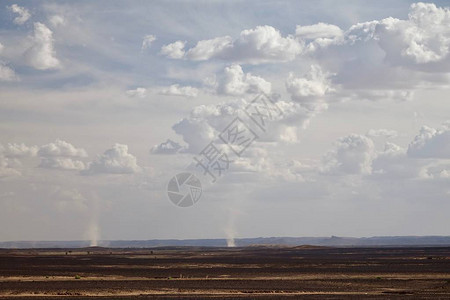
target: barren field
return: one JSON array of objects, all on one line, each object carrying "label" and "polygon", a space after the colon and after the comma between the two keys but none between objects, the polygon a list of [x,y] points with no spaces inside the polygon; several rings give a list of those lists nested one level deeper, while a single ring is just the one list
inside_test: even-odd
[{"label": "barren field", "polygon": [[109,249],[103,248],[14,250],[0,249],[0,298],[21,299],[169,299],[200,299],[205,298],[228,299],[277,299],[281,298],[326,299],[450,299],[450,248],[380,248],[258,247],[241,248],[166,248],[144,249]]}]

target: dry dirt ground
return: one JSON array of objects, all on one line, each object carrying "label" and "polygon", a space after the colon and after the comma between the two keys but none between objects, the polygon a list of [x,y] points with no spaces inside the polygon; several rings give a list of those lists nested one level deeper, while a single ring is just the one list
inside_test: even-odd
[{"label": "dry dirt ground", "polygon": [[281,298],[302,299],[450,299],[450,247],[432,248],[340,248],[284,247],[212,248],[192,248],[119,249],[96,248],[74,249],[48,249],[16,250],[0,249],[0,299],[202,299],[206,298],[227,299],[277,299]]}]

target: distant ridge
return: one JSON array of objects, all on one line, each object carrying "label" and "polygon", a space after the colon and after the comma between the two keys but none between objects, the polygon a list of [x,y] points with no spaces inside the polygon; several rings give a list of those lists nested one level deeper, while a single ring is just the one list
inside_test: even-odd
[{"label": "distant ridge", "polygon": [[[272,237],[242,238],[236,239],[235,243],[237,247],[244,247],[258,245],[263,245],[272,246],[276,245],[291,246],[303,246],[301,245],[316,246],[366,247],[378,246],[450,246],[450,236],[393,236],[365,237],[359,238],[330,236],[332,237]],[[124,248],[139,248],[156,247],[179,246],[221,247],[226,247],[227,243],[226,239],[188,239],[184,240],[170,239],[155,239],[151,240],[122,240],[98,241],[97,246],[101,247]],[[8,242],[0,242],[0,248],[81,248],[91,246],[89,241],[12,241]]]}]

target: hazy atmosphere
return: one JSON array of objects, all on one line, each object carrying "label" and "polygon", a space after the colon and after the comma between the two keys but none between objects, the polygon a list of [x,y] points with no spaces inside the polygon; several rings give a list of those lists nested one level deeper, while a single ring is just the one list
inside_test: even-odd
[{"label": "hazy atmosphere", "polygon": [[[335,236],[450,235],[450,5],[448,1],[421,3],[409,1],[58,1],[0,1],[0,241],[41,240],[90,240],[94,246],[98,240],[221,238],[287,236]],[[223,141],[223,132],[234,120],[250,122],[243,111],[261,94],[280,110],[261,131],[253,125],[254,138],[239,155]],[[168,197],[167,189],[173,176],[183,172],[197,172],[202,188],[199,200],[189,207],[177,207]],[[217,173],[217,180],[203,173],[196,161],[213,140],[226,160],[226,172]]]}]

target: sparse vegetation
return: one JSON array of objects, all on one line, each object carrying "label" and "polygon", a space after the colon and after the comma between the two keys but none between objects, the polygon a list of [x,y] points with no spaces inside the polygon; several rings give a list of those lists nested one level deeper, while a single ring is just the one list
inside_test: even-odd
[{"label": "sparse vegetation", "polygon": [[[249,248],[217,249],[203,248],[158,250],[160,260],[156,263],[147,251],[128,249],[124,250],[116,249],[113,256],[109,255],[110,249],[96,253],[91,257],[86,257],[84,251],[73,251],[77,255],[65,256],[66,248],[57,253],[53,250],[38,250],[34,256],[27,257],[30,268],[24,268],[20,263],[23,258],[20,254],[25,252],[0,253],[0,271],[7,282],[0,282],[0,297],[36,292],[40,299],[68,296],[81,296],[92,299],[114,299],[125,294],[124,299],[137,299],[142,291],[150,294],[154,291],[174,298],[199,299],[214,294],[219,300],[222,293],[227,299],[240,298],[251,299],[271,294],[272,299],[287,298],[294,299],[301,295],[312,295],[329,294],[332,299],[378,299],[377,296],[414,295],[413,299],[430,299],[434,296],[450,299],[450,278],[446,274],[448,267],[445,261],[425,260],[429,256],[436,258],[450,256],[450,248],[404,248],[394,250],[382,248],[361,249],[355,248],[345,248],[247,247]],[[67,280],[67,272],[74,272],[69,276],[71,280]],[[43,279],[52,277],[59,280]],[[319,297],[311,297],[315,299],[323,299]],[[190,292],[193,296],[187,296]]]}]

